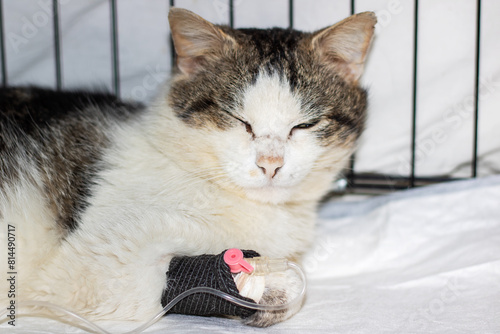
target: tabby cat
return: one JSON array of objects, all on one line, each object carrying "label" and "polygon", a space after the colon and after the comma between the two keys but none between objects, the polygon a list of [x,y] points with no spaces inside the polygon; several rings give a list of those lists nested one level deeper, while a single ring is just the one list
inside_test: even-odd
[{"label": "tabby cat", "polygon": [[[330,27],[311,33],[285,29],[235,29],[210,23],[188,10],[172,8],[168,16],[177,57],[176,71],[169,83],[149,106],[121,101],[109,94],[83,91],[60,92],[34,87],[13,87],[0,89],[0,249],[7,249],[8,229],[15,235],[16,300],[41,300],[64,306],[94,320],[104,319],[145,321],[162,309],[160,300],[166,288],[166,274],[172,257],[215,254],[232,247],[253,250],[270,257],[299,260],[312,241],[318,202],[328,190],[333,179],[346,164],[363,129],[367,94],[358,84],[377,19],[369,12],[354,15]],[[272,303],[275,295],[281,303],[298,292],[300,281],[274,279],[266,286],[263,300]],[[284,312],[257,312],[244,321],[250,325],[267,326],[290,317],[297,309]],[[0,305],[3,310],[10,304],[7,298],[8,282],[2,278],[0,285]],[[7,261],[2,260],[2,273],[10,272]]]}]

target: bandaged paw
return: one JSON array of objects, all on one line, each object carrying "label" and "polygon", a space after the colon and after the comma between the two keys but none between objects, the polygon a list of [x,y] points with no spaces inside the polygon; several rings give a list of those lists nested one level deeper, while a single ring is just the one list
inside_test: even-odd
[{"label": "bandaged paw", "polygon": [[[303,295],[305,291],[305,277],[298,266],[288,262],[284,259],[270,259],[266,257],[261,257],[255,252],[237,250],[236,256],[230,257],[230,263],[224,261],[225,252],[218,255],[203,255],[191,257],[175,257],[171,260],[167,277],[167,285],[161,300],[163,307],[182,293],[187,292],[193,288],[206,287],[219,290],[215,295],[207,291],[194,291],[171,308],[169,312],[183,314],[209,316],[240,316],[246,324],[261,327],[266,327],[289,318],[300,309]],[[220,292],[250,303],[237,305],[223,298]]]},{"label": "bandaged paw", "polygon": [[[167,274],[167,284],[161,300],[162,306],[165,306],[177,296],[182,293],[196,287],[210,287],[247,301],[254,302],[253,300],[242,296],[239,292],[228,266],[223,259],[224,252],[218,255],[208,255],[175,257],[171,260]],[[207,316],[238,316],[244,318],[254,314],[255,310],[236,305],[220,297],[207,293],[196,293],[179,301],[170,311],[170,313]],[[243,251],[246,259],[260,255],[253,251]]]}]

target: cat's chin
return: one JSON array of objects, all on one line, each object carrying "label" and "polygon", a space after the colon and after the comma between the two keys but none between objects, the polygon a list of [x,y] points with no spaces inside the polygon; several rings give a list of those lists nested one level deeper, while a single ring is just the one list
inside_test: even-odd
[{"label": "cat's chin", "polygon": [[246,188],[245,191],[247,197],[252,200],[264,203],[275,204],[279,204],[287,202],[290,198],[292,193],[291,188],[287,187],[269,186],[263,186],[265,187]]}]

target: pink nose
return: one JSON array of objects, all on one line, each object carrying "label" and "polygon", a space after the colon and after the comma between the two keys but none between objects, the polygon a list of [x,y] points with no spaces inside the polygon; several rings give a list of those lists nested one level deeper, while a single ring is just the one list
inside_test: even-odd
[{"label": "pink nose", "polygon": [[262,156],[257,159],[256,164],[263,172],[267,177],[272,178],[274,177],[280,168],[284,165],[284,161],[283,157],[266,156]]}]

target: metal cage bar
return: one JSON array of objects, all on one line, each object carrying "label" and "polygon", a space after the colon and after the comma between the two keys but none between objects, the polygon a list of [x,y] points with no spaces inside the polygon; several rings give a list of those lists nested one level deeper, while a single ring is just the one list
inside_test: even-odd
[{"label": "metal cage bar", "polygon": [[60,38],[59,15],[59,7],[58,0],[52,0],[53,22],[53,29],[54,45],[55,67],[55,72],[56,86],[57,90],[62,90],[62,77],[61,54],[61,43]]},{"label": "metal cage bar", "polygon": [[289,29],[293,29],[294,27],[294,0],[289,0]]},{"label": "metal cage bar", "polygon": [[112,66],[112,83],[115,95],[120,97],[120,81],[119,60],[118,37],[118,29],[117,4],[116,0],[110,0],[111,27]]},{"label": "metal cage bar", "polygon": [[479,116],[479,88],[480,66],[480,44],[481,22],[481,0],[477,0],[476,9],[476,35],[475,66],[474,101],[474,129],[473,136],[474,140],[473,145],[472,170],[472,177],[477,177],[478,151],[478,138]]},{"label": "metal cage bar", "polygon": [[7,77],[6,56],[5,48],[4,27],[3,3],[3,0],[0,0],[0,53],[1,61],[2,81],[2,85],[6,87],[8,82]]},{"label": "metal cage bar", "polygon": [[229,26],[232,28],[234,28],[234,0],[229,0]]},{"label": "metal cage bar", "polygon": [[419,10],[418,0],[415,0],[414,7],[414,33],[413,40],[414,38],[413,51],[413,80],[412,103],[412,116],[411,149],[411,167],[409,183],[409,187],[415,187],[415,182],[416,150],[417,120],[417,94],[418,72],[418,8]]},{"label": "metal cage bar", "polygon": [[[353,153],[350,158],[349,163],[349,169],[347,173],[347,178],[348,184],[350,188],[354,188],[356,186],[355,183],[355,175],[354,171],[355,165],[355,153]],[[355,11],[355,0],[351,0],[350,3],[350,15],[354,15]]]},{"label": "metal cage bar", "polygon": [[[170,50],[171,64],[171,68],[173,69],[176,63],[176,55],[175,48],[171,32],[169,36],[170,44]],[[174,0],[169,0],[169,9],[175,6],[175,4]],[[167,15],[168,17],[168,12]]]}]

